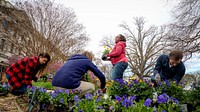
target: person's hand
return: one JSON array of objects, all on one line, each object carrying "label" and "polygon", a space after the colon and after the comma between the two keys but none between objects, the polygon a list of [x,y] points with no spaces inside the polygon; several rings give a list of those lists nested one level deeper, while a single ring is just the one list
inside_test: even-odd
[{"label": "person's hand", "polygon": [[156,74],[155,75],[155,80],[157,84],[160,83],[161,79],[160,74],[158,73]]},{"label": "person's hand", "polygon": [[32,81],[33,80],[35,82],[37,82],[38,78],[39,77],[33,77]]},{"label": "person's hand", "polygon": [[103,54],[101,58],[101,59],[105,61],[106,59],[107,61],[107,57],[106,54]]},{"label": "person's hand", "polygon": [[102,88],[103,94],[104,92],[105,94],[107,89],[105,87],[103,90]]}]

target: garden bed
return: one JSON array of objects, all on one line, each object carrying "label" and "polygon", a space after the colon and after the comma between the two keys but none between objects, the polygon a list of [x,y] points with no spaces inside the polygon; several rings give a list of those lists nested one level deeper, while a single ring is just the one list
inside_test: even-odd
[{"label": "garden bed", "polygon": [[[192,107],[187,108],[189,112],[198,112],[200,109],[199,107],[200,87],[195,88],[195,89],[190,91],[186,91],[182,89],[182,85],[175,82],[169,81],[162,82],[158,87],[154,87],[154,86],[151,82],[139,79],[140,80],[134,80],[126,81],[120,80],[112,81],[108,81],[106,87],[107,89],[105,94],[102,90],[97,90],[91,94],[81,95],[79,91],[58,90],[49,92],[46,88],[37,87],[33,87],[28,89],[28,94],[21,96],[15,96],[8,94],[5,96],[0,96],[0,111],[7,112],[24,112],[28,110],[30,100],[35,96],[34,99],[35,104],[33,109],[30,109],[34,112],[40,111],[41,112],[86,112],[84,111],[91,112],[139,112],[137,111],[144,112],[154,112],[152,111],[161,112],[165,111],[168,112],[181,112],[181,104],[188,104]],[[106,94],[108,97],[104,97]]]}]

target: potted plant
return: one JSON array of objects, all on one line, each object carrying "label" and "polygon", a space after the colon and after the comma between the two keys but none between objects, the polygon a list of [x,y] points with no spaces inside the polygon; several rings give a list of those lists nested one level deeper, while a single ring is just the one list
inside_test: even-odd
[{"label": "potted plant", "polygon": [[2,84],[0,84],[0,96],[4,96],[8,94],[10,90],[10,85],[6,83]]}]

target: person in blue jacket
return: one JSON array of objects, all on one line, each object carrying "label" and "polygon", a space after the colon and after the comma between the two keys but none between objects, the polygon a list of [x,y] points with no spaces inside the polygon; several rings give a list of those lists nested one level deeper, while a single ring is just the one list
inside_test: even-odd
[{"label": "person in blue jacket", "polygon": [[64,65],[58,70],[53,78],[52,83],[55,89],[66,89],[70,90],[72,89],[82,91],[83,93],[87,93],[91,92],[95,90],[95,85],[89,82],[81,81],[83,77],[88,70],[92,71],[94,74],[94,75],[98,77],[101,83],[101,89],[104,89],[106,84],[106,80],[104,74],[94,65],[92,61],[93,57],[92,53],[85,51],[84,53],[80,54],[76,54],[70,57]]},{"label": "person in blue jacket", "polygon": [[160,55],[157,60],[156,63],[153,73],[153,76],[151,78],[152,82],[154,82],[154,84],[158,84],[156,83],[162,80],[175,80],[179,82],[180,82],[180,81],[184,75],[185,73],[185,66],[182,61],[181,61],[183,57],[183,53],[179,50],[174,50],[169,53],[169,55],[165,54]]}]

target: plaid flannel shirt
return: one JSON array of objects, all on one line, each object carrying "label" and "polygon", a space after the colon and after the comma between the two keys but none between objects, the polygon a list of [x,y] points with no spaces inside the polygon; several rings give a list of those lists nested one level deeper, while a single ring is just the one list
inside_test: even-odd
[{"label": "plaid flannel shirt", "polygon": [[40,66],[39,61],[37,56],[36,56],[34,57],[27,58],[27,57],[20,60],[19,59],[17,63],[14,63],[6,69],[6,75],[7,73],[10,77],[10,79],[8,81],[10,85],[14,88],[18,88],[25,84],[28,85],[32,85],[32,81],[35,76],[37,73],[37,71],[35,71],[38,65],[39,66]]}]

